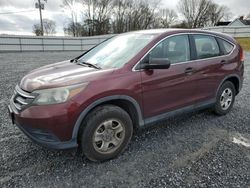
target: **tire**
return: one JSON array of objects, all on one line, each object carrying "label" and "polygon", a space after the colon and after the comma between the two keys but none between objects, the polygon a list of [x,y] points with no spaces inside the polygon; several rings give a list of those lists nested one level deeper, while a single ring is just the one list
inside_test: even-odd
[{"label": "tire", "polygon": [[89,160],[96,162],[100,162],[108,160],[116,157],[124,151],[129,143],[131,139],[133,131],[133,126],[132,121],[128,113],[119,107],[112,105],[107,105],[98,107],[91,112],[86,118],[82,125],[83,128],[80,134],[80,146],[83,153]]},{"label": "tire", "polygon": [[224,82],[218,91],[216,98],[216,103],[214,107],[214,113],[221,116],[226,114],[230,111],[233,106],[235,99],[236,91],[235,87],[233,83],[229,81],[225,81],[227,82]]}]

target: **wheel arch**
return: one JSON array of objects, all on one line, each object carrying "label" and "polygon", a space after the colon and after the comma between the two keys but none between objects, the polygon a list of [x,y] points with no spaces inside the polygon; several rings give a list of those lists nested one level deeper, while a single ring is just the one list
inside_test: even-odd
[{"label": "wheel arch", "polygon": [[133,122],[134,127],[137,128],[141,127],[145,124],[144,123],[142,116],[141,108],[137,101],[133,98],[129,96],[123,95],[113,95],[115,96],[110,96],[99,99],[92,103],[86,108],[82,111],[77,120],[74,126],[72,137],[73,140],[77,141],[78,135],[80,128],[81,125],[86,116],[94,109],[98,106],[108,104],[115,105],[120,107],[127,112],[130,116]]},{"label": "wheel arch", "polygon": [[236,95],[240,92],[241,86],[242,85],[241,80],[239,76],[240,75],[234,74],[230,75],[229,75],[223,79],[220,83],[218,89],[217,87],[216,95],[216,97],[219,90],[222,85],[223,84],[227,81],[229,81],[233,83],[235,87],[236,91]]}]

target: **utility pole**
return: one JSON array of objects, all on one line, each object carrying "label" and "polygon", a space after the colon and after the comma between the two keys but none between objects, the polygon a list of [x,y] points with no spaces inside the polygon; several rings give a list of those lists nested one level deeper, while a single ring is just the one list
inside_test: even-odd
[{"label": "utility pole", "polygon": [[[40,17],[41,31],[41,36],[45,35],[44,34],[43,22],[42,17],[42,10],[44,10],[44,3],[41,3],[41,0],[38,0],[38,3],[35,4],[35,7],[39,9]],[[43,0],[46,2],[47,2],[47,0]]]}]

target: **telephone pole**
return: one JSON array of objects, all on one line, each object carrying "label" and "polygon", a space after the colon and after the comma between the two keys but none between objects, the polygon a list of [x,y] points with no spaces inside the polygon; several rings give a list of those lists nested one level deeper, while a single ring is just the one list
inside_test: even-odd
[{"label": "telephone pole", "polygon": [[[43,23],[42,14],[42,10],[44,10],[44,3],[41,3],[41,0],[37,0],[39,1],[35,4],[35,7],[39,9],[40,17],[41,31],[41,36],[45,35],[44,34]],[[47,2],[47,0],[43,0],[46,2]]]}]

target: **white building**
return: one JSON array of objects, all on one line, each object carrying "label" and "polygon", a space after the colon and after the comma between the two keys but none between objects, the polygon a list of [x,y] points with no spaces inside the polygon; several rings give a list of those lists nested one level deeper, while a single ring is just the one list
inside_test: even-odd
[{"label": "white building", "polygon": [[250,26],[250,19],[249,18],[245,19],[242,18],[244,17],[242,17],[235,19],[235,20],[228,24],[228,26],[235,27],[239,27]]}]

